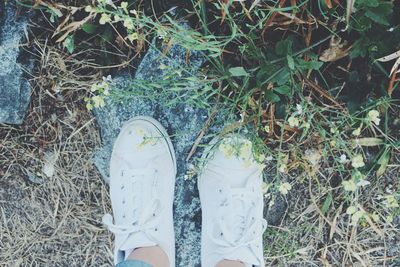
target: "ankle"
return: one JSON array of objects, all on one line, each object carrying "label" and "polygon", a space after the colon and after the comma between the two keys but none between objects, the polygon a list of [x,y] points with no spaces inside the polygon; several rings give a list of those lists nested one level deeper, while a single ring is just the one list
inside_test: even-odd
[{"label": "ankle", "polygon": [[246,267],[245,264],[239,261],[227,260],[223,260],[219,262],[215,267]]},{"label": "ankle", "polygon": [[127,259],[130,260],[139,260],[144,262],[152,266],[157,267],[168,267],[170,266],[167,254],[158,246],[154,246],[150,247],[145,247],[137,248],[129,255]]}]

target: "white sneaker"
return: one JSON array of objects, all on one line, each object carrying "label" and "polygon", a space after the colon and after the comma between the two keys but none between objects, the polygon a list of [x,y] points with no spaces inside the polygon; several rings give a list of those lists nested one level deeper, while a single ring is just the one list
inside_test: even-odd
[{"label": "white sneaker", "polygon": [[262,236],[266,226],[266,222],[263,218],[262,170],[263,167],[254,160],[250,141],[238,136],[232,135],[222,140],[213,140],[210,144],[210,148],[205,153],[203,157],[206,161],[198,182],[202,211],[202,226],[201,255],[202,267],[213,267],[222,260],[237,260],[242,262],[247,266],[264,266]]},{"label": "white sneaker", "polygon": [[135,117],[126,123],[115,142],[110,163],[110,192],[114,218],[109,214],[104,215],[103,222],[115,236],[115,264],[125,260],[135,248],[159,245],[168,256],[171,267],[175,267],[175,243],[173,223],[173,208],[174,188],[176,173],[176,162],[174,149],[165,129],[155,120],[149,117]]}]

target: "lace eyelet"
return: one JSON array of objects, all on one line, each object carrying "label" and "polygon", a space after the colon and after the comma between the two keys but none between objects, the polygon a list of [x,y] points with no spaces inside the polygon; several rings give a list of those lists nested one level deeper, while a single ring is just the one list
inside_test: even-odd
[{"label": "lace eyelet", "polygon": [[222,193],[222,189],[217,190],[220,192],[218,193]]},{"label": "lace eyelet", "polygon": [[158,228],[156,228],[153,230],[157,232],[158,230]]},{"label": "lace eyelet", "polygon": [[157,216],[155,215],[157,214],[153,213],[153,217]]},{"label": "lace eyelet", "polygon": [[126,218],[126,215],[125,214],[121,217]]},{"label": "lace eyelet", "polygon": [[123,199],[122,204],[125,204],[127,202],[124,200]]},{"label": "lace eyelet", "polygon": [[220,236],[223,236],[223,232],[222,233],[221,231]]},{"label": "lace eyelet", "polygon": [[125,187],[123,184],[121,187],[121,189],[122,191]]}]

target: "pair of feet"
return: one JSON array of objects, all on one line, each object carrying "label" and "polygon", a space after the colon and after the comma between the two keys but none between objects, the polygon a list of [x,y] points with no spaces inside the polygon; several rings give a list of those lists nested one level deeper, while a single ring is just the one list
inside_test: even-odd
[{"label": "pair of feet", "polygon": [[[175,267],[175,241],[173,219],[173,210],[174,188],[177,167],[174,149],[166,131],[156,120],[148,117],[135,117],[125,124],[115,142],[110,164],[110,192],[114,218],[109,213],[103,217],[103,222],[115,236],[115,264],[125,260],[135,249],[158,246],[166,253],[170,267]],[[198,182],[202,211],[201,259],[203,267],[213,267],[224,260],[240,261],[246,266],[264,266],[262,239],[262,234],[265,229],[265,222],[263,218],[262,169],[251,154],[251,142],[239,136],[231,136],[221,140],[213,140],[204,155],[205,164],[198,178]]]}]

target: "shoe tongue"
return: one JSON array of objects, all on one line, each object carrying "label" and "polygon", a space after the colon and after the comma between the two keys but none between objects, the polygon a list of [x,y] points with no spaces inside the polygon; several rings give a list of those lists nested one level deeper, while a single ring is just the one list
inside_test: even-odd
[{"label": "shoe tongue", "polygon": [[[243,201],[241,201],[237,199],[236,199],[232,201],[231,208],[229,212],[231,213],[230,215],[231,217],[229,221],[234,223],[228,225],[229,230],[230,230],[234,237],[234,239],[239,239],[243,234],[244,229],[245,225],[244,220],[245,220],[244,216],[246,213],[245,205],[244,205]],[[238,240],[233,240],[236,241]]]},{"label": "shoe tongue", "polygon": [[[232,261],[238,260],[242,262],[247,266],[245,267],[250,267],[254,265],[256,266],[260,266],[260,261],[252,251],[249,247],[242,247],[235,250],[231,253],[223,257],[228,260],[234,260]],[[238,255],[240,255],[240,258],[238,258]]]},{"label": "shoe tongue", "polygon": [[146,247],[158,245],[156,243],[150,240],[146,234],[142,232],[137,232],[139,233],[134,233],[129,235],[126,239],[120,246],[118,249],[122,251],[133,250],[140,247]]}]

